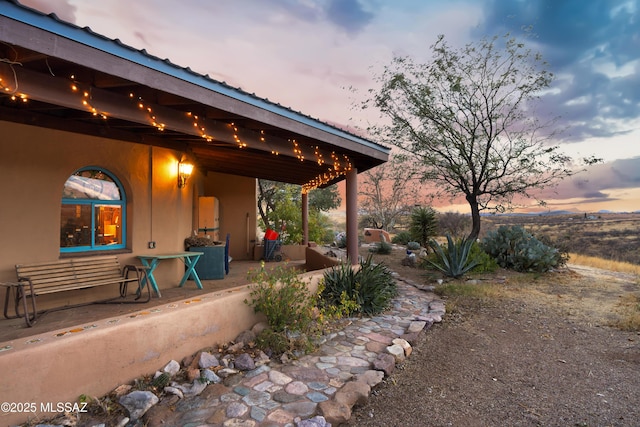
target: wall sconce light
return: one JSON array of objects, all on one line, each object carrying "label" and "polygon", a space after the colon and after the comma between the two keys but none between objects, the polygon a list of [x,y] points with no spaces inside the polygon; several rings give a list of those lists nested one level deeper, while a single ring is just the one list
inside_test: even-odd
[{"label": "wall sconce light", "polygon": [[191,175],[193,171],[193,165],[189,163],[178,162],[178,188],[183,188],[186,184],[186,182]]}]

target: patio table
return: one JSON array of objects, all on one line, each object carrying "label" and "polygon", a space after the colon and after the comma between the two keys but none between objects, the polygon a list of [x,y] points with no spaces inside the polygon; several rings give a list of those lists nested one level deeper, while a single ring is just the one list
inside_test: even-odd
[{"label": "patio table", "polygon": [[[146,275],[150,284],[158,297],[162,297],[153,273],[159,264],[161,260],[172,259],[180,259],[185,265],[187,267],[183,276],[179,284],[181,288],[189,278],[193,279],[199,289],[203,289],[203,286],[197,273],[195,267],[199,259],[204,254],[201,252],[182,252],[178,253],[137,255],[143,266],[147,268],[147,273]],[[146,281],[143,277],[141,289],[145,287]]]}]

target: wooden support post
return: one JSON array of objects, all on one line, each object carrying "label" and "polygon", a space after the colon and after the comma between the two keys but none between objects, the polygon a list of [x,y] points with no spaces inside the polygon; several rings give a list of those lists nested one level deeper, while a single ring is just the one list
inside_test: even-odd
[{"label": "wooden support post", "polygon": [[352,265],[358,264],[359,260],[358,243],[357,198],[358,194],[357,187],[357,170],[354,168],[347,172],[346,179],[346,223],[347,245],[347,255]]},{"label": "wooden support post", "polygon": [[301,200],[302,202],[302,229],[303,233],[302,244],[307,245],[309,241],[309,231],[308,208],[308,193],[303,191]]}]

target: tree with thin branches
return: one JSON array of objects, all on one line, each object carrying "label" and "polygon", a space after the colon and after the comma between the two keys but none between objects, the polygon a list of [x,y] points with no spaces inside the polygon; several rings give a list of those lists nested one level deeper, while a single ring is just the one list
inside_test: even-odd
[{"label": "tree with thin branches", "polygon": [[390,161],[363,173],[363,178],[359,185],[360,207],[365,213],[365,218],[369,224],[367,226],[391,231],[401,217],[409,215],[413,207],[420,199],[419,190],[416,177],[412,169],[406,168],[403,162],[399,162],[393,155]]},{"label": "tree with thin branches", "polygon": [[[541,93],[549,88],[553,78],[541,56],[526,48],[524,44],[508,35],[484,39],[459,49],[451,48],[441,35],[432,47],[432,59],[425,64],[416,63],[408,57],[395,57],[380,75],[373,77],[381,88],[369,90],[369,98],[363,102],[362,108],[376,107],[388,121],[384,124],[370,127],[369,131],[380,140],[400,149],[400,154],[418,165],[422,179],[433,182],[436,196],[454,198],[464,196],[470,207],[472,222],[469,238],[477,238],[480,232],[480,213],[484,210],[501,212],[514,207],[514,196],[535,197],[533,190],[547,187],[577,172],[570,157],[562,153],[559,146],[551,143],[557,133],[553,126],[557,118],[541,121],[534,108]],[[595,163],[597,158],[583,159],[588,164]]]}]

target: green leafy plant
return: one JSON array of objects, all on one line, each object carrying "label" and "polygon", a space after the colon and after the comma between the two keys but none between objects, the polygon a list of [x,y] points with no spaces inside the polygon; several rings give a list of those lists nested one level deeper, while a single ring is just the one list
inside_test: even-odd
[{"label": "green leafy plant", "polygon": [[301,333],[291,333],[287,331],[276,332],[268,328],[259,333],[256,338],[256,342],[259,348],[268,349],[273,354],[288,354],[294,357],[303,354],[313,351],[315,347],[313,340],[307,334]]},{"label": "green leafy plant", "polygon": [[361,261],[359,268],[354,269],[351,265],[342,264],[324,273],[324,287],[319,296],[325,306],[344,306],[348,303],[353,308],[352,312],[367,315],[375,315],[385,310],[397,293],[397,287],[394,279],[387,267],[382,264],[374,264],[370,255],[365,261]]},{"label": "green leafy plant", "polygon": [[275,332],[281,332],[286,330],[295,331],[306,331],[313,320],[313,316],[316,300],[314,296],[307,288],[307,283],[301,280],[294,269],[278,267],[270,271],[266,271],[264,262],[262,262],[259,271],[249,273],[249,279],[256,284],[251,286],[250,301],[245,299],[245,303],[253,307],[255,312],[264,314],[271,329]]},{"label": "green leafy plant", "polygon": [[434,262],[428,259],[427,262],[447,276],[455,278],[460,277],[472,269],[477,265],[477,261],[471,257],[471,249],[475,240],[466,239],[462,239],[455,241],[447,233],[447,244],[444,248],[435,240],[430,241],[429,244],[434,251],[438,261]]},{"label": "green leafy plant", "polygon": [[339,302],[335,305],[327,304],[322,307],[320,319],[325,320],[338,320],[345,317],[349,317],[359,312],[361,307],[354,296],[349,296],[346,291],[342,291]]},{"label": "green leafy plant", "polygon": [[376,243],[375,247],[370,248],[370,252],[386,255],[390,254],[392,250],[392,245],[383,240],[382,242]]},{"label": "green leafy plant", "polygon": [[438,224],[437,214],[436,211],[429,207],[418,207],[413,210],[411,214],[409,231],[411,236],[411,240],[418,242],[423,247],[427,247],[430,239],[436,235]]},{"label": "green leafy plant", "polygon": [[566,264],[569,260],[570,256],[570,246],[567,240],[558,239],[554,239],[547,235],[542,234],[537,237],[537,239],[547,246],[553,248],[557,250],[557,256],[558,266],[562,266]]},{"label": "green leafy plant", "polygon": [[403,230],[398,233],[392,237],[391,242],[395,244],[406,245],[411,241],[411,234],[407,231]]},{"label": "green leafy plant", "polygon": [[485,252],[494,257],[499,265],[504,268],[510,268],[518,271],[545,272],[564,263],[562,254],[556,249],[546,245],[537,239],[523,228],[518,226],[500,226],[499,228],[488,233],[482,241],[481,245]]},{"label": "green leafy plant", "polygon": [[165,372],[162,372],[161,374],[154,378],[151,382],[151,386],[158,390],[161,390],[169,384],[171,380],[171,375]]},{"label": "green leafy plant", "polygon": [[475,273],[489,273],[494,272],[500,267],[494,258],[484,251],[481,246],[477,241],[474,241],[471,249],[469,257],[474,260],[477,264],[471,271]]}]

